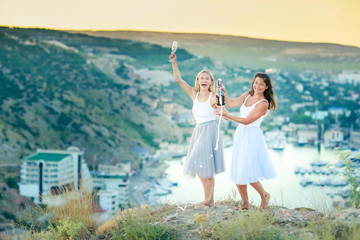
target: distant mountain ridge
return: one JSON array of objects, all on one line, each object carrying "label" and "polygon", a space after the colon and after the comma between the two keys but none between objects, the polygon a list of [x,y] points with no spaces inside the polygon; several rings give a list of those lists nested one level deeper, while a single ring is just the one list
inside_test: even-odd
[{"label": "distant mountain ridge", "polygon": [[336,70],[345,69],[360,70],[360,47],[328,43],[317,43],[295,42],[261,39],[246,37],[226,35],[186,33],[176,33],[141,31],[125,31],[73,31],[75,32],[88,34],[92,36],[99,36],[113,38],[127,39],[137,41],[148,42],[170,48],[172,41],[179,41],[179,49],[185,49],[193,54],[203,56],[208,56],[214,61],[220,61],[231,66],[243,66],[253,68],[267,68],[271,67],[283,69],[292,69],[296,70],[305,68],[310,69],[329,69]]}]

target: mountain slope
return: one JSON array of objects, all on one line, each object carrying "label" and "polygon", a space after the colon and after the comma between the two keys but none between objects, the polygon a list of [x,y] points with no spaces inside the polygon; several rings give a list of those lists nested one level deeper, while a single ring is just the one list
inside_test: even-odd
[{"label": "mountain slope", "polygon": [[[108,162],[138,159],[129,149],[135,146],[144,146],[155,150],[162,141],[173,139],[176,134],[181,134],[178,127],[171,121],[164,121],[155,105],[143,103],[143,99],[158,99],[161,87],[149,86],[148,80],[136,73],[136,68],[151,68],[167,62],[168,50],[158,45],[122,40],[92,37],[86,35],[39,29],[15,29],[3,27],[0,31],[0,97],[1,116],[0,121],[0,158],[2,162],[17,161],[37,148],[54,149],[63,149],[73,145],[85,150],[85,156],[90,162],[95,154],[100,162]],[[183,59],[191,59],[191,55],[182,49]],[[161,129],[155,122],[162,122]],[[174,129],[171,134],[168,129]]]}]

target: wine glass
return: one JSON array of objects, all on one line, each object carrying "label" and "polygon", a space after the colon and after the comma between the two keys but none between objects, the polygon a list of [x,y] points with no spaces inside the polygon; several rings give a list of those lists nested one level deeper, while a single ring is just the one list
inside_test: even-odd
[{"label": "wine glass", "polygon": [[[174,41],[173,40],[171,53],[175,53],[177,49],[177,43],[178,42]],[[173,60],[169,60],[169,62],[173,62]]]}]

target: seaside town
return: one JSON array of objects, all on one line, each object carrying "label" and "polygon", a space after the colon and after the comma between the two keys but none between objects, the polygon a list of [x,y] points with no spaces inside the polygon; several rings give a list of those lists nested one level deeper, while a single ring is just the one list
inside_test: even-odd
[{"label": "seaside town", "polygon": [[0,5],[0,240],[206,240],[291,239],[360,240],[360,1],[295,1],[164,1],[91,1],[1,0]]},{"label": "seaside town", "polygon": [[[171,192],[171,188],[177,186],[177,182],[170,182],[161,176],[167,167],[161,162],[167,158],[184,156],[187,152],[183,144],[168,143],[164,142],[159,150],[154,153],[146,147],[135,147],[131,149],[142,161],[142,169],[132,169],[130,162],[125,160],[114,165],[106,164],[97,164],[94,158],[91,172],[83,157],[84,152],[76,147],[70,147],[65,150],[40,150],[24,158],[21,167],[21,180],[19,184],[19,191],[21,196],[32,198],[36,204],[63,204],[62,191],[75,188],[84,191],[96,191],[99,219],[109,219],[123,209],[133,205],[148,204],[151,197],[162,196]],[[359,116],[360,109],[352,109],[331,105],[326,109],[314,95],[321,94],[321,99],[330,102],[347,101],[349,106],[358,106],[360,102],[359,93],[343,86],[360,86],[360,73],[344,71],[332,79],[332,84],[336,84],[337,96],[330,92],[332,88],[328,80],[319,81],[320,76],[315,77],[310,71],[299,76],[302,81],[285,84],[289,87],[293,84],[301,101],[289,105],[289,111],[283,114],[270,115],[265,136],[268,143],[268,147],[280,151],[284,150],[288,142],[297,146],[315,146],[322,144],[327,148],[351,149],[355,152],[359,151],[360,141],[359,118],[351,119],[354,115]],[[160,109],[175,122],[179,124],[195,124],[189,109],[181,108],[178,104],[166,103],[165,98],[153,102],[154,108]],[[325,166],[326,162],[312,162],[313,169],[296,168],[294,173],[303,175],[307,172],[315,174],[325,174],[329,176],[330,172],[322,173],[320,167]],[[223,123],[222,130],[228,133],[224,138],[226,146],[232,145],[228,135],[237,127],[231,121]],[[280,74],[277,70],[270,70],[275,82],[285,82],[286,73]],[[302,111],[303,124],[290,121],[291,112],[296,113]],[[287,99],[278,88],[280,104],[289,103],[289,99]],[[300,184],[307,186],[313,182],[304,179]],[[347,182],[332,183],[343,187]],[[312,92],[312,89],[319,89],[320,93]],[[323,187],[323,183],[313,183]],[[338,96],[343,96],[340,101]]]},{"label": "seaside town", "polygon": [[[76,35],[77,40],[71,39],[72,35],[62,34],[63,39],[50,41],[46,31],[40,32],[43,36],[23,40],[8,29],[6,37],[15,41],[6,50],[20,49],[38,45],[44,47],[44,60],[52,50],[63,51],[62,61],[55,59],[53,68],[46,75],[25,73],[19,78],[17,65],[33,68],[27,61],[12,61],[13,52],[3,61],[10,66],[15,66],[14,70],[0,63],[10,91],[4,91],[2,98],[3,119],[0,123],[2,172],[0,200],[5,209],[1,214],[0,231],[11,231],[19,226],[19,215],[38,207],[46,209],[63,206],[75,200],[83,201],[85,194],[90,193],[94,201],[90,208],[92,216],[99,222],[104,222],[118,216],[125,209],[142,206],[159,206],[166,197],[174,196],[183,186],[183,180],[171,178],[167,172],[173,163],[177,163],[176,173],[181,173],[184,167],[181,161],[185,158],[195,122],[190,108],[192,104],[191,100],[177,85],[167,60],[169,49],[147,44],[132,46],[134,51],[140,48],[152,50],[145,55],[140,53],[135,62],[109,46],[128,47],[128,42],[122,40],[114,44],[113,40]],[[293,149],[292,155],[283,155],[282,165],[292,161],[296,155],[302,155],[302,160],[289,166],[281,173],[292,173],[287,179],[301,193],[311,188],[328,190],[326,197],[341,204],[331,206],[343,206],[350,195],[348,182],[339,176],[344,165],[338,158],[332,169],[327,168],[330,162],[326,158],[310,159],[305,155],[309,151],[332,151],[336,148],[352,151],[350,159],[355,161],[352,168],[357,181],[360,177],[357,154],[360,150],[360,70],[335,70],[324,66],[324,70],[315,69],[253,68],[242,66],[230,66],[203,56],[196,56],[179,49],[179,55],[185,59],[180,62],[183,79],[193,86],[194,75],[200,68],[211,68],[217,79],[221,78],[229,96],[235,98],[248,91],[255,72],[265,72],[271,76],[278,106],[277,111],[268,111],[261,127],[271,153],[286,153],[288,149]],[[217,117],[226,151],[231,149],[237,124]],[[72,53],[88,57],[79,65],[73,64],[75,69],[68,70],[72,65],[67,63]],[[14,94],[12,81],[24,80]],[[277,64],[281,59],[272,56],[265,61]],[[339,62],[359,61],[345,55]],[[35,217],[46,223],[46,213]],[[237,107],[228,111],[238,116],[239,112]],[[63,78],[52,81],[54,75]],[[217,180],[217,187],[222,188],[221,182]],[[162,55],[153,58],[160,51]],[[101,73],[97,69],[105,69]],[[37,79],[45,79],[43,83]]]}]

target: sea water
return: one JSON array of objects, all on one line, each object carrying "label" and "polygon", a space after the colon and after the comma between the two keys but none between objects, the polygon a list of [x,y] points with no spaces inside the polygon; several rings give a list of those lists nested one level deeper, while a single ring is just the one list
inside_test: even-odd
[{"label": "sea water", "polygon": [[[266,191],[271,194],[271,204],[290,208],[301,207],[307,207],[316,209],[330,207],[332,199],[326,193],[339,191],[339,188],[311,186],[303,187],[300,183],[301,179],[305,177],[311,177],[314,181],[324,179],[324,175],[320,174],[305,175],[295,174],[295,167],[302,167],[310,169],[310,163],[315,159],[319,159],[327,162],[330,164],[336,164],[339,160],[332,149],[325,149],[323,146],[319,147],[301,147],[291,144],[287,144],[284,150],[280,151],[269,149],[270,156],[278,173],[277,178],[261,181],[261,182]],[[171,193],[160,197],[156,201],[179,204],[194,203],[198,203],[204,200],[204,194],[201,182],[198,178],[190,178],[183,175],[184,162],[187,157],[169,159],[165,162],[169,165],[165,172],[166,179],[170,182],[177,183],[177,186],[172,187]],[[230,179],[230,172],[232,151],[232,147],[224,148],[224,153],[226,169],[224,173],[216,175],[215,180],[215,191],[214,196],[215,202],[221,200],[230,199],[241,200],[237,191],[236,186]],[[249,201],[257,207],[260,203],[260,198],[257,192],[250,186],[248,186]],[[330,177],[339,177],[332,174]]]}]

